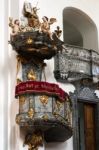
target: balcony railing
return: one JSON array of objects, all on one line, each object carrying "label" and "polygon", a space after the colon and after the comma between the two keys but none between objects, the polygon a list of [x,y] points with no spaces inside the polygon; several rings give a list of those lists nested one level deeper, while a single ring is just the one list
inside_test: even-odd
[{"label": "balcony railing", "polygon": [[98,82],[99,78],[99,55],[96,51],[92,50],[89,50],[81,47],[75,46],[64,44],[63,46],[63,50],[58,52],[58,53],[55,57],[55,68],[54,72],[55,78],[59,81],[65,82],[69,81],[70,82],[86,78],[94,79],[95,82]]}]

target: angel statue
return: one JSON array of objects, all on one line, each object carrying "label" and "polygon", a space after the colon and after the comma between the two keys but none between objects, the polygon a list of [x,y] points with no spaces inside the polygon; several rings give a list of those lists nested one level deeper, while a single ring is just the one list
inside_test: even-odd
[{"label": "angel statue", "polygon": [[56,23],[56,18],[50,18],[50,19],[45,16],[42,18],[43,22],[41,24],[41,32],[47,33],[52,40],[52,34],[50,30],[50,25],[52,25],[55,21]]},{"label": "angel statue", "polygon": [[17,19],[13,21],[13,18],[9,18],[9,25],[12,29],[12,33],[11,34],[12,36],[17,35],[20,31],[20,24],[18,19]]},{"label": "angel statue", "polygon": [[39,29],[40,27],[40,23],[39,18],[37,14],[38,9],[39,10],[37,7],[33,7],[33,9],[30,3],[25,2],[24,5],[23,10],[23,14],[28,20],[28,25],[33,28],[35,29]]},{"label": "angel statue", "polygon": [[24,1],[23,11],[23,15],[28,18],[29,17],[31,17],[32,11],[32,7],[31,3],[25,2]]}]

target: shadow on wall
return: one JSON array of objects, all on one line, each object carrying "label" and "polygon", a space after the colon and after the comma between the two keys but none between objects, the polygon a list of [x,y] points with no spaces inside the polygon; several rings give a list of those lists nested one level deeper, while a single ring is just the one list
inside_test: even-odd
[{"label": "shadow on wall", "polygon": [[79,46],[89,49],[92,49],[98,51],[98,33],[97,28],[94,22],[87,14],[80,10],[76,8],[70,7],[66,7],[65,9],[64,7],[63,14],[63,20],[64,42],[67,44]]},{"label": "shadow on wall", "polygon": [[71,148],[72,143],[72,139],[71,137],[68,141],[64,142],[59,142],[58,144],[58,141],[56,145],[56,143],[45,143],[46,150],[65,150],[63,149],[74,150],[72,149]]}]

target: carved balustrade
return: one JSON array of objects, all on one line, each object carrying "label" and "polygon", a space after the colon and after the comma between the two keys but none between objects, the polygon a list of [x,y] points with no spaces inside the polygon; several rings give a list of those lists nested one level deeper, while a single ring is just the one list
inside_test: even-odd
[{"label": "carved balustrade", "polygon": [[58,51],[57,56],[56,54],[54,64],[55,68],[54,72],[55,78],[59,81],[63,82],[68,81],[70,82],[86,78],[91,79],[92,79],[96,82],[98,82],[99,78],[99,54],[95,51],[90,49],[90,50],[80,47],[64,44],[63,47],[62,51]]}]

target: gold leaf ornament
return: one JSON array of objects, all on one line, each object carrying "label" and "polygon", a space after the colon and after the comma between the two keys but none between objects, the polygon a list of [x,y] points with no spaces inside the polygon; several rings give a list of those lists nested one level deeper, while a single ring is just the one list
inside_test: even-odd
[{"label": "gold leaf ornament", "polygon": [[33,43],[33,39],[29,37],[26,42],[26,43],[30,45],[31,44]]},{"label": "gold leaf ornament", "polygon": [[28,112],[28,117],[32,119],[34,115],[34,113],[35,113],[33,108],[30,108]]},{"label": "gold leaf ornament", "polygon": [[50,98],[46,95],[42,95],[41,97],[40,95],[40,99],[41,103],[45,106],[48,102],[48,98]]},{"label": "gold leaf ornament", "polygon": [[24,105],[25,101],[25,97],[24,96],[20,96],[19,99],[19,103],[20,105]]},{"label": "gold leaf ornament", "polygon": [[43,146],[43,137],[42,133],[38,132],[34,132],[36,133],[30,134],[30,133],[26,135],[24,143],[24,145],[28,145],[28,150],[38,150],[39,148],[39,146]]},{"label": "gold leaf ornament", "polygon": [[62,102],[61,102],[58,100],[56,100],[56,104],[59,111],[60,110],[62,106]]},{"label": "gold leaf ornament", "polygon": [[30,70],[27,75],[27,78],[30,80],[36,80],[37,78],[36,74],[33,69],[30,69]]}]

